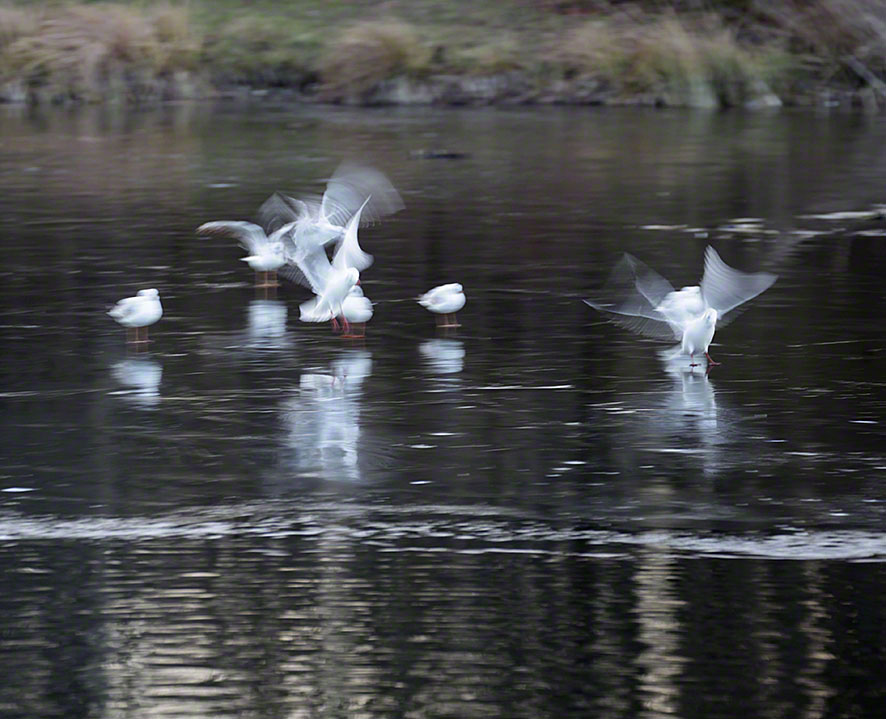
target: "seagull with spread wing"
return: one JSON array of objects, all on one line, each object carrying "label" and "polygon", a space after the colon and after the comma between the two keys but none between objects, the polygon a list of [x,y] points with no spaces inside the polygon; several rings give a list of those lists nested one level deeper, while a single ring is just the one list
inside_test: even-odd
[{"label": "seagull with spread wing", "polygon": [[404,207],[401,197],[386,176],[377,169],[345,161],[340,164],[328,181],[324,194],[320,197],[307,195],[297,199],[276,191],[259,209],[259,220],[270,230],[300,220],[298,244],[304,247],[324,247],[342,238],[349,222],[358,209],[362,208],[360,224],[364,226],[375,223],[385,216],[396,213]]},{"label": "seagull with spread wing", "polygon": [[[256,287],[277,287],[276,271],[286,263],[283,248],[283,240],[294,231],[297,223],[293,221],[279,227],[269,234],[259,225],[245,221],[211,221],[203,224],[197,228],[197,233],[203,235],[217,235],[231,237],[237,240],[241,247],[250,254],[242,259],[255,271]],[[273,200],[273,195],[263,206],[263,207]]]},{"label": "seagull with spread wing", "polygon": [[601,312],[610,320],[640,334],[666,341],[677,340],[680,344],[674,349],[677,353],[689,355],[691,362],[696,354],[703,353],[711,365],[719,364],[710,357],[708,350],[716,329],[724,326],[737,316],[736,308],[769,288],[778,279],[776,275],[764,272],[747,273],[736,270],[725,263],[713,247],[708,246],[705,252],[704,273],[699,285],[675,290],[667,280],[636,258],[626,253],[614,269],[605,287],[605,292],[612,301],[602,302],[587,299],[583,301]]},{"label": "seagull with spread wing", "polygon": [[303,218],[298,221],[295,231],[286,241],[284,250],[288,264],[280,270],[284,277],[307,287],[314,292],[315,298],[300,304],[300,320],[308,322],[323,322],[331,320],[336,330],[338,326],[336,318],[341,316],[345,334],[350,332],[349,323],[342,306],[354,286],[358,284],[360,272],[372,263],[373,258],[359,247],[357,234],[362,215],[371,198],[367,197],[346,224],[343,235],[330,263],[324,246],[315,244],[310,237],[305,242],[303,232],[307,221]]}]

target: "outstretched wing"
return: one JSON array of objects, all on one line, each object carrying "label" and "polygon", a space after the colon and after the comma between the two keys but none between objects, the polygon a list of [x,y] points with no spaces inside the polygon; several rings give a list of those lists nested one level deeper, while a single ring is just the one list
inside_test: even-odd
[{"label": "outstretched wing", "polygon": [[777,280],[777,275],[765,272],[747,273],[733,269],[724,262],[713,247],[707,246],[705,253],[705,270],[700,284],[702,296],[707,305],[718,311],[718,326],[725,324],[724,317],[740,305],[755,297],[770,287]]},{"label": "outstretched wing", "polygon": [[673,288],[667,280],[632,255],[625,253],[622,259],[617,263],[601,291],[599,300],[584,299],[584,302],[602,313],[611,321],[632,331],[656,339],[671,341],[681,338],[682,330],[668,321],[662,314],[655,309]]},{"label": "outstretched wing", "polygon": [[654,317],[654,310],[648,309],[649,314],[642,313],[638,307],[612,306],[601,304],[589,299],[583,299],[585,303],[602,313],[608,320],[631,331],[654,339],[671,342],[681,336],[669,323],[659,317]]},{"label": "outstretched wing", "polygon": [[300,218],[312,214],[306,201],[290,197],[278,191],[272,194],[259,208],[257,212],[257,218],[264,227],[268,235],[274,233],[283,226],[296,221]]},{"label": "outstretched wing", "polygon": [[375,168],[343,162],[336,170],[328,182],[327,187],[322,199],[320,210],[321,215],[333,225],[344,226],[370,196],[372,201],[367,203],[360,221],[364,225],[379,221],[383,217],[405,208],[400,195],[385,175]]},{"label": "outstretched wing", "polygon": [[325,249],[321,246],[315,247],[298,246],[293,256],[289,257],[290,263],[277,270],[286,279],[309,288],[315,294],[320,295],[324,293],[332,267],[327,257]]},{"label": "outstretched wing", "polygon": [[654,308],[658,307],[670,293],[674,292],[674,288],[669,281],[634,256],[625,253],[623,259],[616,267],[609,281],[621,283],[627,288],[632,281],[634,287],[648,302]]},{"label": "outstretched wing", "polygon": [[295,221],[284,225],[271,234],[268,238],[268,243],[272,245],[276,245],[284,251],[294,249],[295,245],[294,238],[295,233],[300,221]]},{"label": "outstretched wing", "polygon": [[263,229],[256,224],[244,221],[214,221],[205,223],[196,229],[197,233],[203,235],[213,235],[231,237],[237,240],[240,245],[251,254],[258,254],[267,243],[267,237]]},{"label": "outstretched wing", "polygon": [[370,266],[373,261],[373,256],[363,251],[360,247],[358,241],[358,228],[361,221],[361,215],[372,198],[368,196],[360,207],[349,220],[342,239],[333,257],[332,266],[338,269],[345,269],[353,267],[360,271]]}]

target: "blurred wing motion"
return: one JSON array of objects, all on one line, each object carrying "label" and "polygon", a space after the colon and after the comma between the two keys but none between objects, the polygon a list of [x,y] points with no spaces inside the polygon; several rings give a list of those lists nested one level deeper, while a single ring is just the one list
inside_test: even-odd
[{"label": "blurred wing motion", "polygon": [[358,228],[360,224],[362,215],[371,200],[371,196],[365,199],[362,204],[349,220],[346,226],[345,231],[333,258],[332,266],[337,269],[345,269],[349,267],[353,267],[361,271],[370,266],[373,261],[373,256],[363,251],[360,247],[358,241]]},{"label": "blurred wing motion", "polygon": [[329,277],[332,271],[332,266],[326,254],[326,250],[321,246],[301,246],[297,245],[293,254],[287,257],[288,263],[278,270],[279,274],[294,283],[299,284],[309,289],[316,295],[322,294],[328,283]]},{"label": "blurred wing motion", "polygon": [[263,229],[254,223],[243,221],[215,221],[205,223],[196,229],[198,234],[231,237],[237,240],[241,247],[251,254],[260,254],[262,250],[268,244],[268,239]]},{"label": "blurred wing motion", "polygon": [[602,301],[584,299],[585,303],[604,314],[611,321],[631,331],[656,339],[667,341],[679,340],[682,335],[682,328],[671,322],[660,312],[656,309],[669,294],[674,292],[672,285],[648,266],[629,254],[626,253],[613,270],[602,291],[606,299]]},{"label": "blurred wing motion", "polygon": [[[312,213],[308,203],[312,201],[308,199],[304,200],[293,198],[278,191],[272,194],[260,207],[257,213],[257,217],[269,235],[287,224],[295,222],[304,217],[310,217]],[[313,202],[318,209],[320,199],[316,198]]]},{"label": "blurred wing motion", "polygon": [[366,198],[348,222],[342,238],[339,242],[331,263],[328,258],[325,249],[321,243],[299,241],[299,226],[304,220],[297,221],[294,235],[287,235],[284,244],[289,264],[280,269],[279,273],[288,280],[308,288],[317,295],[322,295],[327,287],[331,272],[355,268],[361,271],[373,263],[373,256],[364,252],[359,246],[357,234],[362,212],[371,198]]},{"label": "blurred wing motion", "polygon": [[739,313],[734,313],[724,321],[724,316],[742,304],[755,297],[770,287],[777,280],[777,275],[765,272],[755,273],[746,273],[733,269],[724,262],[713,247],[708,246],[705,252],[705,267],[703,277],[700,284],[702,296],[706,305],[717,310],[718,316],[718,327],[723,326],[736,317]]},{"label": "blurred wing motion", "polygon": [[[328,182],[320,207],[320,216],[333,225],[344,226],[361,206],[365,204],[361,220],[362,225],[378,222],[382,217],[395,213],[404,208],[400,195],[385,175],[375,168],[343,162],[336,170]],[[366,202],[371,196],[371,202]]]}]

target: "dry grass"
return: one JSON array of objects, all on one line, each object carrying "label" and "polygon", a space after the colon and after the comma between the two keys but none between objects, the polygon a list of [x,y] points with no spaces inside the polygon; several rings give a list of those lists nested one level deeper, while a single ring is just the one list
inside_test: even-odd
[{"label": "dry grass", "polygon": [[238,84],[258,86],[298,86],[314,75],[319,46],[313,34],[303,29],[296,23],[275,17],[253,16],[246,15],[229,20],[206,38],[202,56],[205,65],[210,68],[214,80],[219,84]]},{"label": "dry grass", "polygon": [[30,9],[15,7],[0,6],[0,52],[9,45],[22,37],[32,35],[36,32],[39,26],[39,18],[38,13]]},{"label": "dry grass", "polygon": [[589,21],[571,32],[554,54],[555,61],[562,65],[567,74],[592,76],[607,82],[624,95],[649,94],[668,104],[693,106],[738,105],[745,101],[762,82],[773,80],[771,68],[778,67],[774,60],[782,54],[775,45],[762,48],[740,44],[733,29],[724,25],[717,15],[703,15],[688,20],[667,12],[663,15],[636,18],[624,15]]},{"label": "dry grass", "polygon": [[[49,9],[32,19],[18,24],[19,32],[1,48],[3,66],[21,76],[30,87],[53,99],[100,100],[110,95],[131,97],[150,96],[158,92],[160,81],[178,71],[192,69],[200,42],[192,32],[185,9],[161,5],[150,11],[142,11],[130,6],[117,4],[65,6]],[[3,8],[7,11],[15,12],[15,8]]]},{"label": "dry grass", "polygon": [[499,34],[489,42],[471,47],[457,49],[452,55],[452,66],[456,71],[476,75],[484,75],[523,69],[531,63],[527,61],[526,50],[513,35]]},{"label": "dry grass", "polygon": [[789,39],[794,53],[805,59],[808,65],[823,65],[818,74],[824,77],[841,74],[850,80],[871,87],[886,98],[886,4],[880,0],[819,0],[810,3],[793,0],[777,3],[754,0],[755,11],[783,33]]},{"label": "dry grass", "polygon": [[319,71],[323,86],[323,94],[327,99],[357,101],[384,80],[397,75],[418,75],[428,70],[431,56],[430,48],[423,43],[417,30],[410,24],[396,20],[359,22],[345,29],[326,47],[319,63]]},{"label": "dry grass", "polygon": [[886,100],[886,3],[881,0],[673,0],[497,0],[493,4],[469,0],[304,0],[278,4],[268,0],[170,0],[180,5],[158,4],[156,0],[118,0],[110,3],[69,0],[0,0],[0,71],[0,100],[8,87],[20,87],[34,100],[158,99],[188,94],[182,89],[191,78],[209,78],[215,86],[298,87],[331,101],[367,101],[382,82],[398,76],[421,77],[432,72],[486,76],[515,70],[533,79],[542,96],[546,86],[570,87],[562,78],[578,79],[627,101],[638,98],[676,105],[739,105],[767,86],[779,89],[830,83],[850,89],[872,88]]}]

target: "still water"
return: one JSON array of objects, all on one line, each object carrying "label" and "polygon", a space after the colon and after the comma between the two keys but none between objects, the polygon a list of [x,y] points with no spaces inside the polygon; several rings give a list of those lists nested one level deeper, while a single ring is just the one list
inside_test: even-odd
[{"label": "still water", "polygon": [[[147,112],[6,110],[0,117],[0,402],[0,664],[2,717],[527,717],[867,717],[883,710],[886,625],[886,379],[883,332],[886,223],[875,208],[886,201],[886,119],[845,115],[646,112],[641,110],[304,110],[191,105]],[[386,172],[404,196],[406,210],[360,235],[377,262],[361,276],[365,292],[377,305],[364,342],[348,341],[297,319],[303,289],[283,285],[275,295],[258,292],[234,242],[193,232],[208,219],[249,219],[271,191],[315,192],[343,157],[369,162]],[[678,286],[697,283],[709,242],[737,269],[776,272],[780,280],[715,337],[711,373],[662,364],[655,344],[612,326],[579,300],[600,287],[623,251],[635,254]],[[147,353],[133,354],[105,309],[141,287],[158,287],[166,311]],[[443,334],[412,298],[438,283],[461,281],[468,297],[458,330]],[[463,153],[458,159],[427,159],[420,151]]]}]

